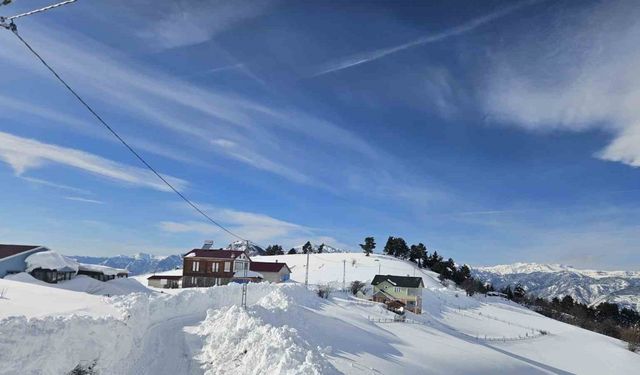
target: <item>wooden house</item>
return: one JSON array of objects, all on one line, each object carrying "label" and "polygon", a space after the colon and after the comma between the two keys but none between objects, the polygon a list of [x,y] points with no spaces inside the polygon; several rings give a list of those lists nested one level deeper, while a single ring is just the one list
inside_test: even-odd
[{"label": "wooden house", "polygon": [[195,287],[208,287],[216,285],[226,285],[237,277],[239,281],[252,281],[250,276],[244,280],[245,270],[248,277],[250,273],[249,267],[250,259],[247,252],[238,250],[194,249],[183,256],[183,273],[182,288]]},{"label": "wooden house", "polygon": [[392,304],[394,307],[402,305],[404,309],[421,315],[422,310],[422,291],[424,284],[421,277],[400,276],[392,275],[376,275],[371,283],[373,287],[373,295],[372,299],[377,302],[381,302],[388,305]]}]

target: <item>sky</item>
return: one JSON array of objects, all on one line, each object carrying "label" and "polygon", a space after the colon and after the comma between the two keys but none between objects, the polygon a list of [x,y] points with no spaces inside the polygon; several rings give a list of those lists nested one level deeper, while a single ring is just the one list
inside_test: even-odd
[{"label": "sky", "polygon": [[[356,251],[365,236],[375,236],[380,251],[389,235],[399,236],[461,262],[478,265],[530,262],[562,263],[582,268],[640,270],[640,49],[640,8],[635,1],[351,1],[127,1],[79,2],[18,20],[18,32],[157,170],[209,215],[244,238],[264,246],[278,243],[288,248],[310,240]],[[150,173],[63,88],[9,31],[0,30],[1,59],[0,112],[0,243],[41,244],[69,255],[176,254],[201,245],[205,239],[223,247],[234,238],[204,220]],[[0,15],[8,16],[45,5],[50,1],[24,0],[0,7]]]}]

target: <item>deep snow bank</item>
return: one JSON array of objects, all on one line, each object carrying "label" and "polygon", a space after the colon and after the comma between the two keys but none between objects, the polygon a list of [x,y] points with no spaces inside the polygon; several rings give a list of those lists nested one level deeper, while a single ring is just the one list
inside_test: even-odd
[{"label": "deep snow bank", "polygon": [[[135,294],[114,297],[107,299],[108,303],[116,308],[117,314],[103,317],[80,316],[74,314],[61,317],[42,317],[38,318],[12,317],[0,320],[0,374],[49,374],[53,375],[66,374],[78,364],[97,360],[96,370],[103,374],[129,374],[133,365],[147,349],[143,344],[145,336],[150,327],[160,325],[170,319],[190,315],[201,315],[203,320],[208,309],[228,306],[240,303],[241,285],[229,285],[224,287],[188,290],[176,295],[157,294],[153,295]],[[252,304],[278,287],[266,284],[249,284],[248,303]]]},{"label": "deep snow bank", "polygon": [[297,330],[286,325],[276,326],[266,323],[257,311],[247,311],[237,306],[219,310],[210,310],[206,320],[201,324],[197,333],[206,337],[202,352],[196,359],[202,362],[207,374],[213,375],[234,374],[302,374],[317,375],[338,373],[325,357],[320,348],[314,348],[300,336]]}]

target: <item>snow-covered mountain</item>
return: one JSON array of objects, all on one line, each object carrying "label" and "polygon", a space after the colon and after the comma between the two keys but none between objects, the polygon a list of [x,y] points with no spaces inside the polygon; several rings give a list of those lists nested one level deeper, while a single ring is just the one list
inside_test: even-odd
[{"label": "snow-covered mountain", "polygon": [[581,270],[567,265],[526,263],[515,263],[515,264],[486,267],[474,267],[471,272],[480,279],[490,282],[498,289],[508,285],[522,284],[529,293],[548,299],[569,295],[579,302],[594,305],[604,302],[616,303],[622,306],[630,307],[640,311],[640,272],[626,271],[609,271]]},{"label": "snow-covered mountain", "polygon": [[129,270],[131,276],[136,275],[165,271],[181,267],[183,263],[181,255],[160,256],[144,253],[139,253],[131,256],[127,255],[120,255],[112,257],[71,256],[71,258],[81,263],[103,265],[116,268],[120,268]]},{"label": "snow-covered mountain", "polygon": [[248,248],[245,241],[236,241],[230,244],[229,244],[227,248],[230,249],[243,251],[247,251],[249,255],[250,256],[263,255],[265,254],[265,250],[263,248],[252,243],[249,243],[249,244]]},{"label": "snow-covered mountain", "polygon": [[[320,244],[320,245],[312,243],[311,242],[312,248],[314,253],[320,253],[318,252],[327,253],[344,253],[348,252],[348,251],[325,244]],[[297,253],[301,254],[304,251],[302,250],[304,245],[300,245],[294,247]],[[320,251],[320,247],[322,247],[322,251]],[[285,251],[286,253],[286,248]]]}]

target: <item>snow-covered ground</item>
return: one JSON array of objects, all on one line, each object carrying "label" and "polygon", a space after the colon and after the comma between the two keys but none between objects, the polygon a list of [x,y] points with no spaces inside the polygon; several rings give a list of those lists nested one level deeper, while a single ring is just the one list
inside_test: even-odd
[{"label": "snow-covered ground", "polygon": [[425,282],[423,315],[409,314],[407,323],[388,323],[393,315],[378,304],[355,299],[344,293],[334,292],[329,300],[322,300],[295,281],[305,281],[306,254],[253,258],[262,261],[286,261],[293,270],[292,283],[276,285],[263,283],[248,285],[248,309],[239,308],[241,286],[234,284],[221,287],[174,290],[170,293],[136,293],[106,298],[33,283],[0,279],[0,290],[7,290],[0,304],[0,374],[66,374],[79,363],[95,363],[100,374],[401,374],[409,373],[486,374],[504,373],[525,374],[638,374],[640,356],[627,351],[622,342],[549,319],[497,297],[468,297],[456,290],[442,287],[432,272],[417,269],[410,263],[383,256],[366,257],[362,254],[310,254],[309,279],[311,284],[341,285],[344,271],[346,282],[371,280],[381,266],[382,273],[422,276]]}]

